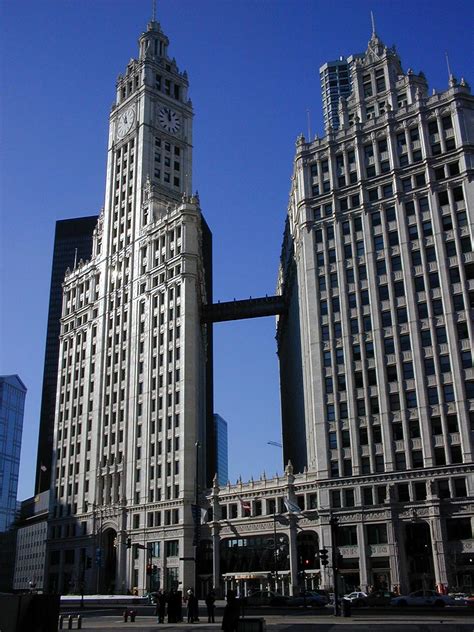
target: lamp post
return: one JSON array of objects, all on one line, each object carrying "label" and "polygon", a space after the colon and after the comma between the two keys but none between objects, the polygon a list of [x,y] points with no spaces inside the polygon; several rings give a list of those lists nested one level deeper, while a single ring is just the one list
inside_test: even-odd
[{"label": "lamp post", "polygon": [[195,551],[194,560],[194,574],[195,594],[198,598],[198,560],[199,538],[199,530],[200,528],[199,523],[200,519],[199,500],[199,455],[200,441],[195,441],[195,460],[196,464],[195,477],[195,511],[193,516],[194,526],[194,538],[195,544],[194,553]]},{"label": "lamp post", "polygon": [[330,521],[331,529],[332,551],[332,566],[333,570],[334,592],[334,612],[335,616],[339,616],[340,612],[339,606],[338,583],[338,566],[337,543],[337,536],[338,518],[335,516],[331,516]]}]

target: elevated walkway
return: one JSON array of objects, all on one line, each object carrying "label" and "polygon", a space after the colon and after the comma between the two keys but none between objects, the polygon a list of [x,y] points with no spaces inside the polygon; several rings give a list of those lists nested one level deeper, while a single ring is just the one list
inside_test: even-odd
[{"label": "elevated walkway", "polygon": [[201,321],[205,323],[211,323],[278,315],[286,312],[286,305],[282,296],[267,296],[259,298],[251,298],[243,300],[237,300],[226,302],[220,302],[204,306],[201,317]]}]

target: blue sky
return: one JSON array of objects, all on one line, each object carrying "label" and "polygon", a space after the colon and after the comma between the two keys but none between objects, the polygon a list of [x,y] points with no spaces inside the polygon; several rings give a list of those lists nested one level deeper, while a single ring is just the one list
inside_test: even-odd
[{"label": "blue sky", "polygon": [[[424,70],[431,88],[441,90],[447,88],[446,51],[454,74],[472,83],[474,3],[466,0],[325,2],[305,0],[158,0],[158,18],[170,39],[170,52],[190,77],[190,92],[195,110],[194,135],[194,188],[199,191],[202,208],[214,236],[214,298],[220,301],[274,293],[296,136],[306,131],[308,109],[313,133],[323,133],[318,68],[326,61],[365,50],[370,34],[370,9],[375,13],[377,33],[388,46],[396,43],[404,69]],[[33,493],[37,437],[54,226],[55,220],[97,213],[103,203],[108,116],[114,95],[116,77],[137,52],[137,40],[151,14],[151,0],[3,0],[0,9],[2,85],[6,88],[1,100],[1,215],[0,374],[18,373],[28,387],[18,496],[22,499]],[[279,378],[273,318],[215,325],[215,408],[229,423],[229,472],[231,480],[282,471],[281,450],[266,443],[280,440]]]}]

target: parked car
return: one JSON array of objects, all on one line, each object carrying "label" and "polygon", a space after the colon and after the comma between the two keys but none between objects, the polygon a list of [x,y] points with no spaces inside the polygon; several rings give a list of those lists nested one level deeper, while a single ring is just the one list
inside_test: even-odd
[{"label": "parked car", "polygon": [[465,605],[470,608],[474,608],[474,595],[469,595],[465,600]]},{"label": "parked car", "polygon": [[324,598],[327,604],[331,603],[331,597],[329,592],[325,590],[321,589],[314,589],[313,591],[309,591],[316,594]]},{"label": "parked car", "polygon": [[351,602],[351,606],[354,607],[359,607],[365,605],[365,601],[367,597],[367,593],[360,591],[356,591],[344,596],[343,598]]},{"label": "parked car", "polygon": [[266,590],[257,590],[252,593],[242,600],[245,606],[261,606],[266,605],[277,606],[286,605],[289,598],[285,596],[275,592]]},{"label": "parked car", "polygon": [[287,605],[293,607],[299,607],[304,606],[316,608],[322,608],[326,606],[328,602],[326,597],[319,594],[313,591],[307,591],[298,595],[288,598]]},{"label": "parked car", "polygon": [[449,596],[440,594],[432,590],[421,590],[410,593],[409,595],[396,597],[391,600],[390,604],[394,606],[404,607],[407,606],[432,606],[436,608],[441,607],[456,605],[455,600]]},{"label": "parked car", "polygon": [[370,607],[382,607],[390,605],[392,599],[398,596],[394,593],[389,591],[381,590],[377,590],[367,595],[363,605]]},{"label": "parked car", "polygon": [[467,605],[466,600],[468,599],[469,595],[466,593],[458,592],[460,593],[450,593],[449,596],[453,598],[455,601],[457,606],[458,605]]}]

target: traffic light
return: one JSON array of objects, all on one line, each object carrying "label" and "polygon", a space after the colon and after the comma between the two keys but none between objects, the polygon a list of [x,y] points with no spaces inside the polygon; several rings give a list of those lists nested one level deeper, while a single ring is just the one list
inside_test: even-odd
[{"label": "traffic light", "polygon": [[152,570],[152,574],[155,578],[156,577],[158,573],[158,569],[157,565],[153,565]]},{"label": "traffic light", "polygon": [[126,543],[127,549],[130,549],[132,546],[132,541],[130,537],[128,537]]},{"label": "traffic light", "polygon": [[152,564],[150,563],[148,563],[146,569],[146,573],[147,575],[151,575],[152,573]]},{"label": "traffic light", "polygon": [[303,561],[304,569],[309,568],[310,564],[310,560],[308,559],[304,559]]},{"label": "traffic light", "polygon": [[322,566],[327,567],[329,562],[328,561],[328,550],[326,549],[320,549],[319,552],[319,558],[322,565]]}]

